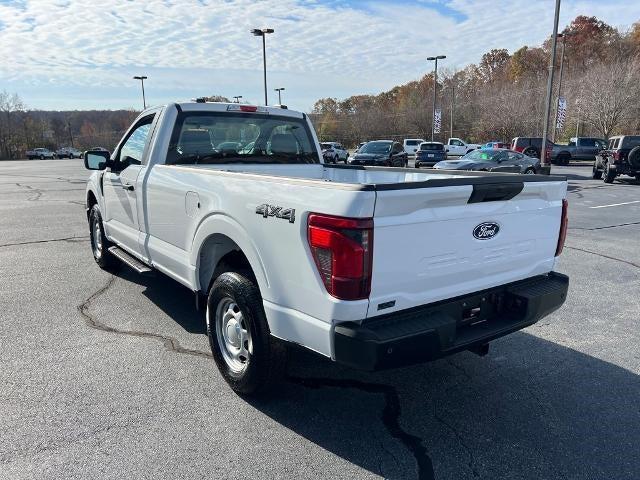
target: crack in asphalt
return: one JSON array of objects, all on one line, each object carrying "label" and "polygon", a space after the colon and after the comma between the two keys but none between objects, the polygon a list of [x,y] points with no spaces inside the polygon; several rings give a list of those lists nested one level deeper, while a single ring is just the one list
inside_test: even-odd
[{"label": "crack in asphalt", "polygon": [[31,196],[26,200],[29,201],[37,201],[40,199],[44,192],[41,190],[33,187],[29,185],[19,183],[15,183],[15,185],[21,188],[24,188],[35,194],[35,196]]},{"label": "crack in asphalt", "polygon": [[95,300],[109,290],[113,285],[117,277],[111,276],[107,283],[84,300],[77,308],[84,320],[86,325],[92,328],[105,332],[140,338],[146,338],[160,341],[168,351],[188,355],[208,358],[212,358],[212,354],[198,350],[189,349],[181,346],[178,340],[170,336],[135,330],[125,330],[109,326],[101,322],[93,315],[88,311]]},{"label": "crack in asphalt", "polygon": [[7,247],[16,246],[37,244],[57,242],[76,242],[83,241],[89,239],[89,236],[78,236],[74,237],[68,237],[52,239],[39,240],[11,243],[4,244],[0,244],[0,248]]},{"label": "crack in asphalt", "polygon": [[401,410],[399,397],[395,387],[383,384],[378,384],[349,379],[313,378],[291,377],[286,377],[291,382],[312,389],[318,389],[323,387],[353,389],[360,390],[368,393],[381,394],[385,397],[385,405],[382,412],[381,419],[386,429],[391,436],[399,441],[412,453],[417,465],[418,480],[434,480],[433,464],[425,448],[422,444],[422,439],[405,431],[400,425]]},{"label": "crack in asphalt", "polygon": [[574,230],[593,231],[607,229],[627,226],[640,225],[640,222],[628,222],[630,223],[625,223],[613,225],[598,227],[587,228],[581,227],[569,227],[568,230]]},{"label": "crack in asphalt", "polygon": [[454,426],[445,420],[438,414],[436,405],[434,404],[433,412],[433,416],[437,421],[443,425],[452,432],[456,439],[458,443],[465,451],[467,453],[468,459],[467,465],[475,478],[480,478],[480,474],[475,467],[475,458],[472,449],[467,445],[462,436]]},{"label": "crack in asphalt", "polygon": [[566,246],[565,244],[565,248],[591,254],[612,260],[616,261],[632,266],[636,268],[640,268],[640,264],[635,263],[630,261],[618,258],[604,254],[576,247]]}]

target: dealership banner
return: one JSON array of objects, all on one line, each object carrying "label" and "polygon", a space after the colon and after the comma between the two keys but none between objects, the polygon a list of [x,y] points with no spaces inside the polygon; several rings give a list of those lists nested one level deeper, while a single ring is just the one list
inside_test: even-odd
[{"label": "dealership banner", "polygon": [[557,114],[557,118],[556,129],[561,130],[563,128],[566,115],[566,111],[567,103],[565,97],[559,97],[558,100]]},{"label": "dealership banner", "polygon": [[440,109],[436,109],[435,111],[434,118],[434,133],[440,133],[441,129],[441,113],[442,113]]}]

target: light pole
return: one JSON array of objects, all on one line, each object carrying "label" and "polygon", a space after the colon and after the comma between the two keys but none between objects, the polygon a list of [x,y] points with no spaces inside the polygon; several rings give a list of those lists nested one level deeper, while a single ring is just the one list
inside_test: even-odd
[{"label": "light pole", "polygon": [[280,105],[282,104],[281,99],[281,91],[283,91],[286,89],[283,87],[279,87],[281,88],[276,88],[273,90],[278,92],[278,104]]},{"label": "light pole", "polygon": [[235,103],[240,103],[240,99],[244,98],[243,97],[242,95],[237,95],[239,96],[233,96],[233,98],[235,101]]},{"label": "light pole", "polygon": [[450,137],[448,138],[453,138],[453,134],[454,112],[454,104],[455,86],[453,82],[450,84],[451,92],[450,113]]},{"label": "light pole", "polygon": [[554,125],[552,138],[552,142],[555,142],[555,135],[557,130],[558,112],[559,98],[560,100],[562,86],[563,72],[565,53],[566,37],[572,34],[569,33],[561,33],[556,35],[558,38],[562,38],[561,57],[559,77],[558,86],[558,90],[556,106],[555,121]]},{"label": "light pole", "polygon": [[550,174],[550,163],[547,157],[547,142],[552,93],[555,62],[557,47],[557,36],[559,19],[560,3],[561,0],[556,0],[554,20],[554,25],[552,35],[552,44],[550,60],[548,70],[549,70],[547,87],[546,92],[546,98],[542,138],[541,161],[541,173]]},{"label": "light pole", "polygon": [[144,87],[144,80],[148,78],[147,76],[134,76],[133,79],[140,80],[141,82],[142,89],[143,103],[143,110],[146,109],[146,103]]},{"label": "light pole", "polygon": [[274,29],[268,28],[263,28],[261,29],[252,29],[251,32],[254,36],[262,37],[263,57],[263,66],[264,84],[264,88],[265,106],[268,105],[267,87],[266,66],[266,43],[265,39],[267,34],[274,33]]},{"label": "light pole", "polygon": [[432,122],[431,141],[434,140],[435,120],[436,103],[437,85],[437,67],[439,59],[444,59],[447,57],[444,55],[440,55],[436,56],[427,58],[428,61],[435,61],[434,68],[434,90],[433,101]]}]

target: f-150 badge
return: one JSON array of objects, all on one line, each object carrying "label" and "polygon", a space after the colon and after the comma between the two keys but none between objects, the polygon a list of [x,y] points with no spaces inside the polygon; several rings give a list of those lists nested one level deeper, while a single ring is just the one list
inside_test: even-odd
[{"label": "f-150 badge", "polygon": [[264,218],[273,217],[288,220],[290,224],[295,222],[295,209],[287,208],[282,207],[273,205],[266,204],[262,204],[257,207],[255,213],[263,216]]}]

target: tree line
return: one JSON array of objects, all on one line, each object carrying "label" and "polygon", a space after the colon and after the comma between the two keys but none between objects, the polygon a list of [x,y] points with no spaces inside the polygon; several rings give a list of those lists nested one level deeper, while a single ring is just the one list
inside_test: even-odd
[{"label": "tree line", "polygon": [[[640,133],[640,22],[636,22],[628,31],[621,31],[594,17],[578,16],[562,31],[564,38],[558,40],[555,83],[553,87],[551,140],[564,141],[577,134],[607,138],[614,134]],[[440,69],[437,78],[437,107],[442,113],[441,132],[435,135],[435,140],[446,140],[449,136],[460,137],[476,142],[495,140],[509,142],[514,136],[542,136],[551,41],[547,40],[542,46],[524,46],[511,54],[505,49],[494,49],[484,54],[479,62],[458,71]],[[323,98],[314,104],[311,116],[321,141],[339,141],[352,147],[359,142],[383,138],[396,140],[412,137],[431,138],[434,78],[433,73],[427,73],[421,79],[398,86],[377,95],[355,95],[345,99]],[[563,75],[560,95],[566,99],[567,109],[563,127],[556,131],[554,119],[559,87],[559,69],[562,51],[565,42]]]},{"label": "tree line", "polygon": [[24,158],[27,150],[39,147],[49,148],[54,151],[60,147],[73,147],[83,150],[99,146],[109,149],[113,148],[139,112],[131,110],[101,111],[49,111],[27,110],[25,104],[18,94],[1,91],[0,96],[0,159],[9,159]]}]

